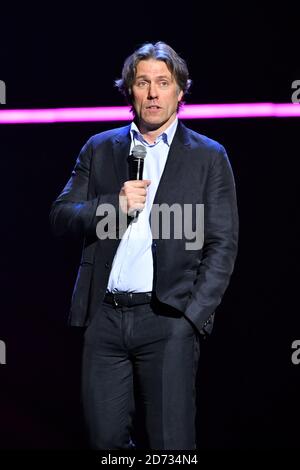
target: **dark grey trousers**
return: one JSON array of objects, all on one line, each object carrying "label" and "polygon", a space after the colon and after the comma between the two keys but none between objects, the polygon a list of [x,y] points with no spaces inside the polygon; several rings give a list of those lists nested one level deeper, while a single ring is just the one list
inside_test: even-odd
[{"label": "dark grey trousers", "polygon": [[[194,450],[196,446],[195,420],[196,416],[196,393],[195,386],[200,350],[200,335],[190,321],[176,310],[169,308],[164,304],[155,303],[131,307],[117,307],[104,303],[99,311],[85,331],[82,374],[82,388],[83,410],[91,447],[95,449],[125,449],[133,446],[150,449],[179,449]],[[146,442],[138,445],[133,437],[132,425],[135,412],[138,408],[138,404],[144,425]]]}]

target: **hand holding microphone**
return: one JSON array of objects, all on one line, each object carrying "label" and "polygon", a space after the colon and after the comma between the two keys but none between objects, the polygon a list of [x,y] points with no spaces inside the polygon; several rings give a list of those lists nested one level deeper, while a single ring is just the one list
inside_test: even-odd
[{"label": "hand holding microphone", "polygon": [[147,188],[151,182],[150,180],[143,180],[143,173],[144,159],[146,156],[146,148],[142,145],[137,145],[132,149],[132,153],[128,158],[130,180],[124,183],[119,195],[119,200],[122,211],[130,216],[137,217],[139,212],[144,209],[146,200]]}]

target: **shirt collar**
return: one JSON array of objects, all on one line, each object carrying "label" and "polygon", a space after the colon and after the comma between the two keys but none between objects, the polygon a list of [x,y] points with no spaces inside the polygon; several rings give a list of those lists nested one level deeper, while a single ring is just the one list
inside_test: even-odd
[{"label": "shirt collar", "polygon": [[131,127],[130,129],[132,141],[136,139],[146,146],[150,147],[155,145],[161,140],[162,140],[169,146],[170,146],[174,137],[177,127],[178,122],[178,118],[176,118],[166,130],[161,134],[157,137],[155,144],[149,144],[143,137],[134,121],[131,123]]}]

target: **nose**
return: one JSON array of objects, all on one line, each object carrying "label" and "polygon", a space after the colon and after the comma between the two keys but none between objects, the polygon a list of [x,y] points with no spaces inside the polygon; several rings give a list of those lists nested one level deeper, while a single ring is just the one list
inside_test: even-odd
[{"label": "nose", "polygon": [[155,83],[151,83],[149,84],[148,93],[148,99],[154,99],[158,97],[157,87]]}]

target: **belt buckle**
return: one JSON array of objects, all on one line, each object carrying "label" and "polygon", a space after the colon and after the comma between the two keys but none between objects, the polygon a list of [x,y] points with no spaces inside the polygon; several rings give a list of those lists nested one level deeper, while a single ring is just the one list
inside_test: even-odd
[{"label": "belt buckle", "polygon": [[115,294],[113,292],[113,298],[114,306],[117,307],[119,306],[118,302],[117,302]]}]

